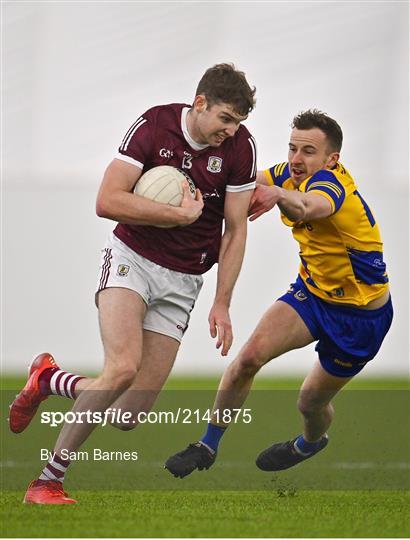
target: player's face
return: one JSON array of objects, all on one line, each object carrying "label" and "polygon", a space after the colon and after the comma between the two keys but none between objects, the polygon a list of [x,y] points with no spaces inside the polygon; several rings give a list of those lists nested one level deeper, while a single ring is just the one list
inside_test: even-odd
[{"label": "player's face", "polygon": [[317,128],[306,130],[299,130],[294,128],[291,133],[288,157],[291,178],[295,186],[299,186],[305,179],[311,176],[320,170],[332,168],[337,162],[340,155],[336,152],[329,152],[328,143],[325,133]]},{"label": "player's face", "polygon": [[196,135],[195,140],[201,144],[208,144],[213,147],[218,147],[229,137],[233,137],[237,131],[242,121],[246,119],[246,116],[242,116],[235,112],[230,104],[220,103],[209,106],[203,96],[197,96],[194,105],[197,114],[194,129]]}]

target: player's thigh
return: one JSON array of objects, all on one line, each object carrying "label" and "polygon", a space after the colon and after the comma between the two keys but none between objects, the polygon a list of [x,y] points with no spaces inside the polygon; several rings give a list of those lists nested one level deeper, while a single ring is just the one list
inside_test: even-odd
[{"label": "player's thigh", "polygon": [[143,349],[141,366],[132,388],[155,390],[160,390],[166,381],[174,363],[180,344],[178,340],[172,337],[152,331],[143,330]]},{"label": "player's thigh", "polygon": [[353,377],[338,377],[329,373],[322,367],[321,363],[317,360],[305,379],[300,390],[299,399],[299,406],[306,409],[318,407],[322,407],[328,404],[331,400]]},{"label": "player's thigh", "polygon": [[98,298],[99,320],[101,336],[104,349],[106,366],[112,364],[135,362],[135,366],[139,366],[141,360],[141,356],[143,341],[143,334],[142,325],[146,310],[146,305],[141,296],[133,290],[124,288],[115,287],[111,287],[98,292]]},{"label": "player's thigh", "polygon": [[155,332],[144,330],[143,335],[143,348],[141,365],[133,383],[128,390],[120,396],[113,406],[132,412],[135,414],[140,411],[149,411],[153,405],[159,392],[160,392],[173,366],[180,344],[177,340],[171,337]]},{"label": "player's thigh", "polygon": [[296,311],[291,306],[284,302],[280,301],[276,301],[264,314],[248,341],[243,350],[244,354],[253,354],[262,364],[291,350],[303,347],[313,342],[314,339],[303,320]]}]

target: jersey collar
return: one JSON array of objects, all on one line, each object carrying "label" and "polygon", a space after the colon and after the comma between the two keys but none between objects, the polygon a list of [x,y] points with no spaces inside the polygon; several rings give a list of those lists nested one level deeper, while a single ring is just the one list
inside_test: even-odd
[{"label": "jersey collar", "polygon": [[185,139],[192,148],[197,151],[203,150],[209,146],[208,144],[200,144],[193,140],[188,131],[186,120],[187,116],[187,114],[190,109],[189,107],[185,107],[182,109],[181,116],[181,129]]}]

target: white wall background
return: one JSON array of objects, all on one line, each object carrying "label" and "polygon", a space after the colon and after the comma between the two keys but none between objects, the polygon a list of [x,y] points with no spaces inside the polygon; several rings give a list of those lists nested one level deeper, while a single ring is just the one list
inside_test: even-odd
[{"label": "white wall background", "polygon": [[[342,162],[354,173],[362,193],[374,210],[382,230],[396,316],[380,353],[363,375],[404,374],[409,370],[408,311],[409,290],[408,165],[408,2],[16,2],[2,3],[2,119],[2,368],[8,372],[21,372],[34,354],[49,349],[67,370],[98,371],[103,361],[93,297],[101,248],[113,224],[95,217],[94,200],[103,172],[115,152],[127,128],[145,109],[156,104],[192,100],[197,82],[207,67],[222,61],[231,61],[246,72],[249,81],[257,86],[257,107],[246,123],[258,141],[260,169],[286,159],[290,120],[298,111],[315,106],[337,118],[345,133]],[[297,246],[274,212],[250,225],[246,257],[231,310],[236,340],[229,358],[220,358],[207,331],[207,317],[215,285],[215,271],[209,272],[175,367],[177,373],[221,372],[243,343],[266,308],[285,291],[298,272]],[[315,358],[313,346],[273,361],[264,373],[305,373]]]}]

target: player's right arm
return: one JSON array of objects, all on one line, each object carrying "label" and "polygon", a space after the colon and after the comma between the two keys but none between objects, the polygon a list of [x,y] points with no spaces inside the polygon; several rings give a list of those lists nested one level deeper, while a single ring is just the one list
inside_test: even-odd
[{"label": "player's right arm", "polygon": [[303,191],[283,189],[282,185],[284,171],[289,178],[288,164],[283,163],[262,172],[258,179],[266,180],[258,183],[252,198],[249,213],[251,222],[253,221],[277,205],[282,213],[291,221],[296,222],[326,218],[339,209],[345,197],[345,189],[332,172],[325,169],[317,171],[310,177]]},{"label": "player's right arm", "polygon": [[99,191],[96,204],[96,212],[98,216],[113,220],[122,223],[134,225],[181,226],[189,225],[198,219],[202,212],[203,204],[201,193],[198,189],[194,200],[190,195],[188,185],[183,186],[184,196],[180,207],[176,207],[166,204],[159,203],[134,194],[133,190],[142,173],[142,169],[133,164],[115,158],[106,169]]},{"label": "player's right arm", "polygon": [[271,199],[271,192],[269,188],[272,184],[272,182],[268,176],[267,171],[261,170],[256,173],[256,187],[252,197],[248,214],[250,217],[250,221],[253,221],[275,206],[275,201]]}]

